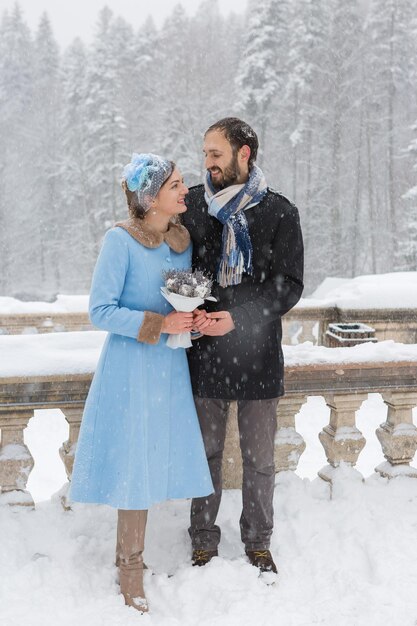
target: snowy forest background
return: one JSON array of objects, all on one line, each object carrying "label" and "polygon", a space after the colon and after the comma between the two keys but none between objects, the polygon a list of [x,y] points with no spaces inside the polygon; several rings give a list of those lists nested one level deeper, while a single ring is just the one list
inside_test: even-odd
[{"label": "snowy forest background", "polygon": [[358,274],[417,269],[417,19],[413,0],[281,0],[249,1],[247,14],[222,17],[215,0],[205,0],[192,18],[178,4],[159,30],[150,19],[136,33],[126,21],[105,8],[98,15],[95,39],[89,46],[77,39],[66,49],[59,48],[46,13],[35,32],[31,32],[18,6],[2,15],[0,30],[0,294],[34,299],[49,298],[56,293],[87,293],[103,233],[117,220],[126,217],[126,205],[120,186],[121,171],[133,151],[159,152],[176,161],[189,184],[200,182],[203,173],[202,134],[220,116],[238,115],[253,125],[262,143],[258,160],[271,186],[288,196],[300,209],[306,247],[306,294],[326,276],[353,276]]}]

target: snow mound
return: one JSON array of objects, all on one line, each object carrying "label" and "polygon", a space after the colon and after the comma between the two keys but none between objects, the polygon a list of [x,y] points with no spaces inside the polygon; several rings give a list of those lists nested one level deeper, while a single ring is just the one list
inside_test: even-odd
[{"label": "snow mound", "polygon": [[[302,298],[296,307],[311,306],[324,307],[335,306],[345,309],[361,309],[408,308],[417,309],[417,272],[396,272],[384,274],[358,276],[350,280],[340,279],[326,279],[310,297]],[[337,284],[332,288],[333,280]]]},{"label": "snow mound", "polygon": [[59,294],[54,302],[28,301],[23,301],[10,297],[0,297],[0,315],[13,314],[30,314],[41,313],[46,314],[61,313],[88,312],[89,295],[67,295]]}]

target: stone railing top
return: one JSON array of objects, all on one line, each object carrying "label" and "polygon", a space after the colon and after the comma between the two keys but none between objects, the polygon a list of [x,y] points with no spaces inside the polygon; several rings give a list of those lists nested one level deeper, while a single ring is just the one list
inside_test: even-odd
[{"label": "stone railing top", "polygon": [[50,315],[58,313],[86,313],[88,310],[89,295],[67,295],[59,294],[54,302],[30,301],[25,302],[11,297],[0,297],[0,315],[42,314],[46,315]]},{"label": "stone railing top", "polygon": [[[408,391],[417,394],[417,371],[416,362],[400,362],[352,364],[351,363],[338,367],[333,364],[320,364],[299,366],[291,365],[285,367],[285,388],[287,396],[295,395],[300,396],[312,395],[373,393],[400,392]],[[82,408],[93,376],[93,371],[84,373],[72,374],[45,374],[37,376],[7,377],[0,377],[0,415],[6,412],[12,419],[15,411],[22,412],[39,408]]]},{"label": "stone railing top", "polygon": [[342,308],[333,304],[329,304],[324,301],[315,301],[312,299],[304,299],[299,303],[285,315],[284,319],[327,321],[341,322],[355,320],[369,320],[375,322],[379,321],[388,323],[391,322],[417,322],[417,308],[369,308]]},{"label": "stone railing top", "polygon": [[[22,335],[0,336],[0,377],[2,381],[30,377],[79,375],[94,372],[104,340],[107,334],[103,331],[80,331],[78,332],[57,333],[42,335]],[[308,368],[319,365],[321,369],[334,369],[338,365],[356,368],[371,367],[376,363],[407,363],[417,371],[417,344],[401,344],[390,340],[377,343],[368,343],[348,348],[329,348],[321,346],[315,346],[308,342],[294,346],[283,346],[286,368]]]}]

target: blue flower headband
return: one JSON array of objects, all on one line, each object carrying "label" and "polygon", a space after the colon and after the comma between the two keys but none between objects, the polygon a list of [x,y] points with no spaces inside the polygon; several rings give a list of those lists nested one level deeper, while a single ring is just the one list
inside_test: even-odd
[{"label": "blue flower headband", "polygon": [[125,166],[123,172],[123,177],[129,190],[137,193],[139,202],[144,209],[148,210],[152,201],[156,196],[164,183],[172,173],[173,169],[171,162],[157,155],[150,153],[134,153],[130,163]]}]

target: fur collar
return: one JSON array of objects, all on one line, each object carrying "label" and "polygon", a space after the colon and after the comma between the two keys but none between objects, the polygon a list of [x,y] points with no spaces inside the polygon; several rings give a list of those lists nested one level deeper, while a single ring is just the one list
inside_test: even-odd
[{"label": "fur collar", "polygon": [[150,248],[157,248],[165,241],[172,250],[177,253],[182,253],[187,249],[190,243],[190,236],[188,231],[183,225],[179,224],[169,223],[168,231],[164,233],[159,232],[147,224],[142,219],[136,218],[129,218],[128,220],[114,224],[124,229],[136,240],[145,247]]}]

